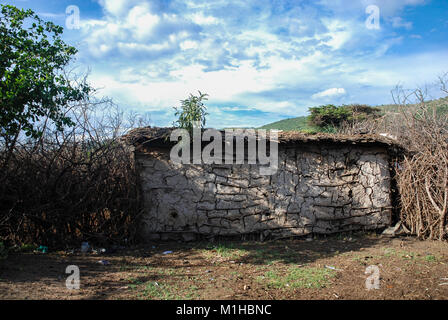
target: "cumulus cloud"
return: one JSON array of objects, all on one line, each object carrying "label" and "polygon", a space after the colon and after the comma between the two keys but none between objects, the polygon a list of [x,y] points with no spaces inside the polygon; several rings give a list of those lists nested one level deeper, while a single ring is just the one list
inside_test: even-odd
[{"label": "cumulus cloud", "polygon": [[330,97],[332,97],[344,95],[346,94],[346,90],[343,88],[331,88],[326,90],[325,90],[312,95],[312,98],[315,99]]},{"label": "cumulus cloud", "polygon": [[120,16],[124,14],[125,14],[129,7],[139,2],[140,1],[132,0],[99,0],[100,5],[101,5],[106,13],[106,14],[110,14],[114,16]]},{"label": "cumulus cloud", "polygon": [[[271,117],[304,115],[309,107],[322,101],[344,103],[357,102],[388,103],[390,88],[410,75],[409,67],[411,58],[387,56],[390,48],[399,46],[404,38],[396,33],[413,25],[399,17],[405,6],[423,4],[424,0],[366,1],[321,0],[316,3],[260,0],[229,1],[223,0],[170,1],[162,0],[98,0],[104,16],[82,21],[82,34],[86,50],[80,50],[84,60],[91,62],[93,68],[91,78],[95,86],[104,88],[102,93],[115,98],[119,103],[153,112],[166,121],[171,109],[189,94],[200,90],[210,95],[210,125],[229,126],[237,119],[232,113],[247,109],[251,111],[252,120],[242,119],[241,123],[262,120],[254,112],[269,113]],[[413,56],[423,67],[419,70],[422,78],[434,76],[446,61],[442,59],[443,53],[433,53],[426,56]],[[365,26],[365,7],[372,2],[380,7],[382,17],[386,16],[390,24],[379,30],[368,30]],[[434,61],[442,61],[436,68]],[[240,107],[225,108],[236,104]],[[166,125],[170,122],[162,122],[158,125]]]}]

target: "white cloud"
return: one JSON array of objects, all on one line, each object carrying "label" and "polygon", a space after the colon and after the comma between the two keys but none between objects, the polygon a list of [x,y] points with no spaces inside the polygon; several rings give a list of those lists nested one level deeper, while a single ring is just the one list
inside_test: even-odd
[{"label": "white cloud", "polygon": [[[441,71],[448,70],[448,64],[441,53],[388,56],[390,48],[401,45],[403,39],[398,30],[391,30],[392,23],[382,26],[382,30],[369,30],[364,26],[365,4],[376,1],[361,1],[322,0],[321,4],[332,10],[332,14],[322,14],[312,5],[303,5],[287,10],[277,2],[251,1],[230,2],[223,0],[196,1],[189,3],[178,0],[163,7],[155,1],[134,0],[128,1],[99,0],[104,8],[104,18],[94,20],[86,20],[83,25],[83,36],[91,56],[82,51],[86,58],[94,61],[91,79],[94,86],[104,88],[101,93],[114,98],[120,104],[163,114],[166,120],[174,107],[189,94],[200,90],[210,95],[211,124],[232,125],[232,121],[244,121],[228,115],[241,109],[221,109],[215,105],[224,106],[228,103],[254,110],[292,116],[303,115],[307,109],[320,103],[388,103],[390,89],[399,82],[417,78],[430,80]],[[398,17],[403,6],[422,4],[420,0],[399,0],[394,4],[384,1],[377,1],[383,14],[389,13],[389,21],[406,28],[408,22]],[[360,13],[350,15],[338,9]]]},{"label": "white cloud", "polygon": [[195,23],[199,25],[211,25],[218,24],[220,20],[213,16],[205,16],[203,12],[197,12],[193,14],[188,17]]},{"label": "white cloud", "polygon": [[330,97],[332,97],[344,95],[346,94],[346,90],[343,88],[331,88],[326,90],[325,90],[312,95],[312,98],[315,99]]},{"label": "white cloud", "polygon": [[[183,40],[185,32],[181,29],[177,30],[174,26],[182,23],[176,15],[159,14],[155,13],[148,2],[141,1],[136,1],[126,2],[114,0],[101,0],[100,3],[104,6],[106,15],[102,20],[87,20],[81,24],[82,29],[88,49],[94,57],[105,57],[110,54],[118,51],[129,57],[133,55],[141,55],[145,52],[153,56],[164,50],[175,48],[178,42]],[[164,33],[163,28],[167,26],[174,30],[163,37],[159,35]]]},{"label": "white cloud", "polygon": [[412,29],[413,24],[411,23],[413,22],[408,22],[404,20],[400,17],[395,17],[391,19],[392,23],[392,26],[395,28],[404,28],[409,30]]},{"label": "white cloud", "polygon": [[181,50],[197,49],[199,45],[196,41],[193,41],[188,40],[181,42],[180,45]]},{"label": "white cloud", "polygon": [[357,30],[354,27],[352,22],[348,21],[344,21],[333,19],[323,19],[323,24],[328,28],[328,33],[323,34],[321,37],[327,37],[331,38],[327,41],[324,41],[325,44],[329,46],[333,49],[339,49],[350,40],[353,36],[353,30]]},{"label": "white cloud", "polygon": [[136,3],[140,2],[142,1],[134,0],[99,0],[100,5],[103,7],[106,13],[116,16],[120,16],[126,13],[129,7]]},{"label": "white cloud", "polygon": [[135,33],[136,39],[143,39],[149,35],[150,35],[154,27],[160,22],[160,18],[158,16],[151,13],[148,4],[142,4],[134,7],[130,10],[127,16],[126,21],[126,27],[131,28]]}]

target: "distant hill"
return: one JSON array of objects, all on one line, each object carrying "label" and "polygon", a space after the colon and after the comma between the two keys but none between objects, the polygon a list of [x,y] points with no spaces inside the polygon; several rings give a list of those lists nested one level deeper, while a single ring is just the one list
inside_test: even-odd
[{"label": "distant hill", "polygon": [[[267,124],[258,129],[275,130],[292,131],[297,130],[295,131],[312,132],[310,133],[322,131],[317,127],[310,126],[307,122],[307,116],[299,116],[301,117],[290,118],[282,120]],[[433,100],[427,103],[429,108],[432,108],[433,105],[437,104],[437,114],[441,115],[444,114],[448,114],[448,97]],[[383,111],[383,113],[390,112],[399,112],[399,107],[395,105],[378,105],[380,106],[375,106]],[[415,108],[415,105],[408,105],[412,108]]]},{"label": "distant hill", "polygon": [[[434,99],[436,100],[431,100],[426,102],[427,105],[429,110],[432,111],[433,106],[436,106],[436,111],[438,115],[444,115],[448,114],[448,97],[443,97],[445,98]],[[376,106],[385,112],[399,112],[399,106],[395,105],[379,105],[381,106]],[[412,104],[408,105],[407,106],[407,107],[414,108],[416,108],[416,105]]]},{"label": "distant hill", "polygon": [[306,116],[300,116],[302,117],[291,118],[282,120],[264,125],[259,129],[273,130],[294,131],[294,130],[312,132],[318,130],[317,128],[312,127],[308,125]]}]

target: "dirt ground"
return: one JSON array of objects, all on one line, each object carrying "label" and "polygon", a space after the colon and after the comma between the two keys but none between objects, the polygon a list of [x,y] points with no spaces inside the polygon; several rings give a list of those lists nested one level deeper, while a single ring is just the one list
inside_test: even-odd
[{"label": "dirt ground", "polygon": [[[280,240],[273,242],[248,242],[154,243],[139,247],[122,249],[114,253],[97,254],[62,251],[45,253],[23,252],[10,253],[8,258],[0,262],[0,299],[204,299],[224,299],[228,300],[261,299],[448,299],[448,244],[435,241],[421,241],[410,237],[393,239],[374,234],[353,234],[311,239]],[[77,265],[80,270],[80,290],[70,290],[66,288],[66,280],[69,275],[65,273],[67,265]],[[373,265],[379,268],[379,289],[366,290],[366,279],[374,277],[375,273],[366,273],[366,268]],[[99,260],[108,261],[107,265],[100,264]]]}]

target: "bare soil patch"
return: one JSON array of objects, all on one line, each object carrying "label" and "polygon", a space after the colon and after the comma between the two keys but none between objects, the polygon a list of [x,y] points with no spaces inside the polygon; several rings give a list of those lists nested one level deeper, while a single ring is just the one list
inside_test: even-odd
[{"label": "bare soil patch", "polygon": [[[13,253],[5,260],[0,262],[0,299],[234,299],[238,300],[251,299],[448,299],[448,243],[435,241],[421,241],[411,237],[391,239],[374,234],[355,234],[326,237],[311,240],[300,239],[269,242],[163,243],[156,243],[120,250],[112,254],[87,254],[62,252],[36,253]],[[68,265],[77,265],[80,269],[80,290],[68,290],[65,285],[67,276],[65,270]],[[367,291],[365,269],[371,265],[377,265],[380,271],[380,289]],[[99,260],[108,260],[108,265],[99,264]],[[162,254],[169,249],[172,253]]]}]

